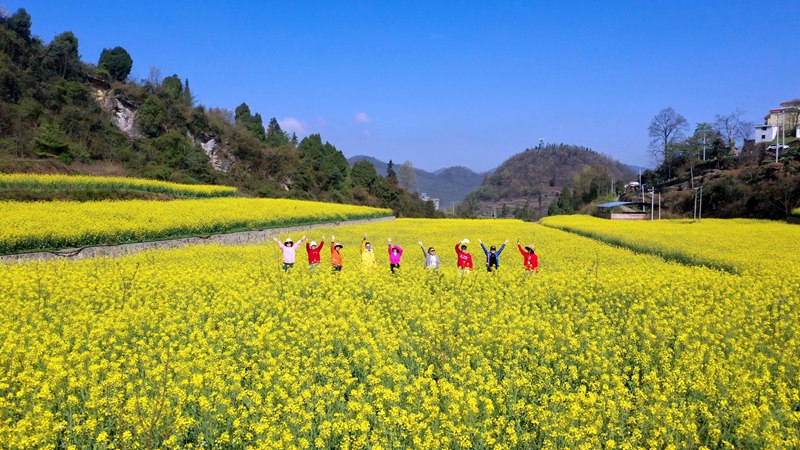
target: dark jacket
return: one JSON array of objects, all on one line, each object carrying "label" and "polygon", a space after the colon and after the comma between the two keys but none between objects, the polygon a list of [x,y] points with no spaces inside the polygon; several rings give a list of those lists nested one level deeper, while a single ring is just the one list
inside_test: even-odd
[{"label": "dark jacket", "polygon": [[[481,247],[484,252],[486,256],[486,262],[487,268],[490,264],[490,261],[491,255],[490,251],[487,249],[485,245],[481,242]],[[506,245],[507,244],[503,244],[495,253],[496,266],[494,266],[499,268],[499,259],[500,255],[503,251]]]}]

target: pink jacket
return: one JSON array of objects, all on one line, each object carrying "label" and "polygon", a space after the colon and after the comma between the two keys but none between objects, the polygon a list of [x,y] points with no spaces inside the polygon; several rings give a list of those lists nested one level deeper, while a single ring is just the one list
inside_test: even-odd
[{"label": "pink jacket", "polygon": [[[389,244],[388,247],[390,262],[392,264],[399,264],[400,262],[403,251],[402,247],[395,245]],[[397,249],[397,253],[393,253],[393,249]]]},{"label": "pink jacket", "polygon": [[291,264],[295,263],[296,259],[296,253],[298,246],[294,245],[290,247],[285,245],[281,243],[278,243],[283,253],[283,257],[284,263]]}]

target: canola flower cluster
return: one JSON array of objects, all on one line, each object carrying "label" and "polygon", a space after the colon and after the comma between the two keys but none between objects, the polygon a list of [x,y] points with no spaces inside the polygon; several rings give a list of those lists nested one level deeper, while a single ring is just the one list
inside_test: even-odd
[{"label": "canola flower cluster", "polygon": [[544,225],[580,234],[641,252],[648,253],[685,263],[719,268],[730,272],[757,274],[780,271],[790,267],[800,267],[800,226],[782,222],[750,219],[704,219],[696,223],[689,219],[648,221],[615,221],[589,216],[574,215],[546,217],[541,221]]},{"label": "canola flower cluster", "polygon": [[136,191],[169,194],[181,197],[231,197],[237,195],[237,188],[228,186],[182,184],[155,180],[124,177],[115,177],[72,175],[33,174],[0,174],[0,189],[21,189],[37,191],[44,190],[93,190],[100,189],[124,191]]},{"label": "canola flower cluster", "polygon": [[280,199],[217,198],[213,199],[192,199],[163,202],[141,200],[81,202],[0,202],[0,254],[43,249],[56,249],[70,247],[131,242],[205,234],[287,226],[333,221],[391,216],[391,210],[359,206]]},{"label": "canola flower cluster", "polygon": [[[708,268],[682,265],[546,227],[517,221],[403,220],[314,231],[344,242],[342,272],[298,267],[284,274],[279,250],[272,244],[239,247],[201,246],[108,259],[15,263],[0,266],[0,423],[0,440],[7,448],[201,448],[370,449],[691,448],[800,448],[800,282],[796,265],[780,276],[746,277]],[[452,245],[464,238],[498,244],[506,239],[535,242],[542,269],[538,275],[524,271],[519,253],[503,252],[500,271],[459,274]],[[359,270],[359,240],[365,231],[376,246],[380,267],[370,271]],[[399,274],[389,274],[388,257],[378,250],[389,237],[406,248]],[[440,252],[443,266],[438,272],[423,269],[418,240]]]},{"label": "canola flower cluster", "polygon": [[800,207],[792,210],[792,215],[795,216],[800,217]]}]

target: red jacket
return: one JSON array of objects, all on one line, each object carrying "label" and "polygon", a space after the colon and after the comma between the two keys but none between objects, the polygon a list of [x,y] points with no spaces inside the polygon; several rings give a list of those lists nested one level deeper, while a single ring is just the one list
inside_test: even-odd
[{"label": "red jacket", "polygon": [[534,253],[529,253],[524,250],[522,246],[518,244],[518,248],[524,259],[524,266],[526,270],[538,271],[538,256]]},{"label": "red jacket", "polygon": [[455,245],[455,249],[458,256],[458,260],[457,264],[459,269],[468,269],[473,270],[473,263],[471,254],[467,252],[460,250],[460,243]]},{"label": "red jacket", "polygon": [[306,247],[308,254],[308,260],[310,264],[320,263],[320,253],[325,244],[323,239],[316,248],[312,249],[309,243],[306,243]]}]

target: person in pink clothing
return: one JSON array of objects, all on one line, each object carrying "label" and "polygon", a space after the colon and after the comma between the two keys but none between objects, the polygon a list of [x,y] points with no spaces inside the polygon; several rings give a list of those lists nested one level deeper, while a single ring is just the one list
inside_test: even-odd
[{"label": "person in pink clothing", "polygon": [[388,248],[390,263],[390,269],[393,274],[395,273],[395,269],[400,269],[400,263],[403,251],[403,248],[398,245],[392,245],[392,239],[388,237]]},{"label": "person in pink clothing", "polygon": [[283,244],[275,238],[273,236],[273,239],[282,251],[283,255],[283,270],[286,271],[294,267],[294,264],[296,260],[296,252],[300,244],[305,240],[306,240],[306,236],[304,236],[295,244],[291,238],[287,238]]}]

